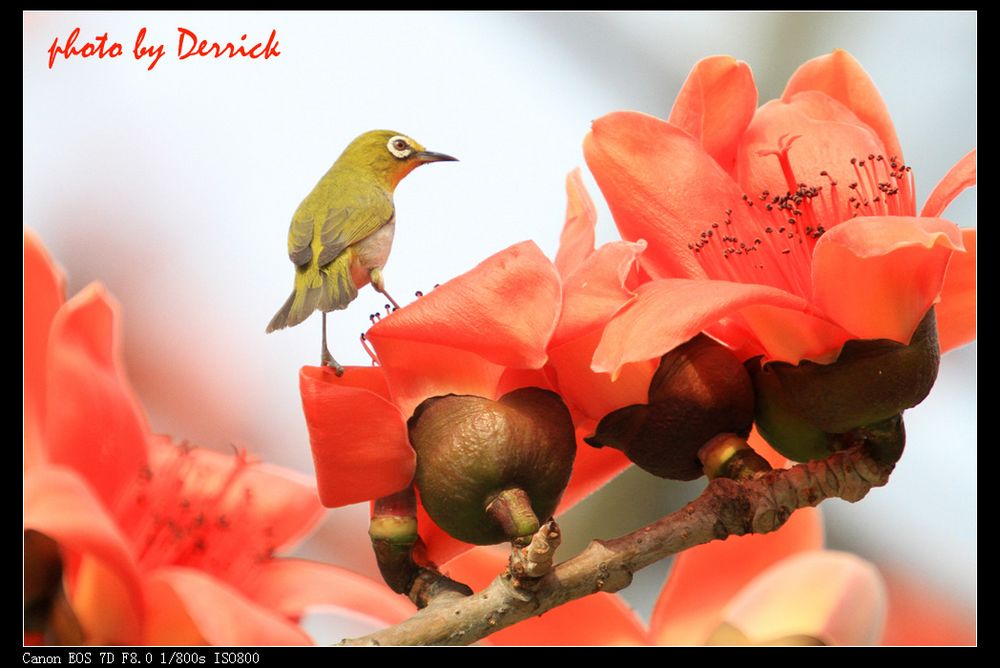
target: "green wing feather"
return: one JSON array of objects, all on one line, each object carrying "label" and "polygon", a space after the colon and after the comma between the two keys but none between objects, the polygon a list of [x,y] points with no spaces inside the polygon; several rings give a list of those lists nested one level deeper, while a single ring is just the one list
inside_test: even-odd
[{"label": "green wing feather", "polygon": [[336,183],[345,181],[344,173],[331,169],[299,207],[292,219],[288,237],[288,255],[296,267],[295,289],[268,325],[267,332],[299,324],[317,309],[325,312],[345,308],[358,294],[351,275],[352,246],[377,231],[394,217],[394,207],[390,196],[383,188],[373,185],[358,192],[357,188],[338,188]]},{"label": "green wing feather", "polygon": [[373,188],[357,195],[343,206],[332,207],[327,210],[320,233],[320,244],[322,249],[319,255],[319,266],[324,266],[347,248],[369,236],[378,230],[392,219],[394,212],[393,202],[381,188]]},{"label": "green wing feather", "polygon": [[294,216],[290,225],[288,237],[288,253],[291,260],[297,267],[306,266],[313,258],[312,244],[314,233],[314,217],[300,208]]}]

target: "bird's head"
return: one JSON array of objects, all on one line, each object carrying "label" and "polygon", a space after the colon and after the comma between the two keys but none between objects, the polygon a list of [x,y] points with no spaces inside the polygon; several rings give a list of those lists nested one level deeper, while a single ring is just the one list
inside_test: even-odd
[{"label": "bird's head", "polygon": [[445,154],[429,151],[422,145],[406,135],[392,130],[375,130],[364,133],[354,140],[344,151],[341,160],[348,160],[351,164],[370,168],[390,189],[394,188],[404,177],[417,167],[425,163],[441,161],[454,161],[458,159]]}]

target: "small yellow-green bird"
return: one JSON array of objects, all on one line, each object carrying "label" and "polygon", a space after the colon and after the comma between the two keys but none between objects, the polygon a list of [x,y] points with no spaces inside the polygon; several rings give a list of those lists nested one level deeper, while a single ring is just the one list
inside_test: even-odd
[{"label": "small yellow-green bird", "polygon": [[352,142],[297,208],[290,225],[288,240],[288,253],[296,272],[293,292],[267,326],[267,333],[299,324],[318,308],[324,317],[321,364],[331,367],[341,376],[344,368],[329,353],[326,338],[326,313],[346,308],[356,297],[360,288],[369,283],[398,309],[398,305],[386,291],[382,271],[390,252],[395,226],[394,190],[400,181],[418,166],[431,162],[457,160],[449,155],[429,151],[408,136],[390,130],[374,130],[361,135]]}]

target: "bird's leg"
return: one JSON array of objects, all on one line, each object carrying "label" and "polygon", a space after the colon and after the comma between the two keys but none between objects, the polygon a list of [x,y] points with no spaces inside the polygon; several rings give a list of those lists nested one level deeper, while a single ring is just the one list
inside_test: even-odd
[{"label": "bird's leg", "polygon": [[344,374],[344,367],[336,361],[328,350],[327,341],[327,323],[326,321],[327,313],[322,311],[322,341],[321,366],[328,366],[334,370],[335,374],[339,377]]},{"label": "bird's leg", "polygon": [[372,285],[376,291],[382,294],[390,301],[395,310],[400,308],[399,304],[386,292],[384,282],[384,277],[379,267],[373,267],[369,270],[370,280]]}]

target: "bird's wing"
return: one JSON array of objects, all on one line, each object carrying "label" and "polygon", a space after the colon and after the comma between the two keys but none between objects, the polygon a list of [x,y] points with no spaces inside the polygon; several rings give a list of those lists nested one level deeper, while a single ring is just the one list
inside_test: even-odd
[{"label": "bird's wing", "polygon": [[311,245],[314,229],[314,216],[297,211],[291,222],[288,237],[288,253],[291,260],[298,267],[307,265],[311,260],[313,256]]},{"label": "bird's wing", "polygon": [[394,214],[394,207],[389,195],[380,189],[372,189],[361,193],[346,205],[329,209],[320,233],[321,249],[318,264],[322,267],[333,261],[343,250],[369,236],[391,220]]}]

